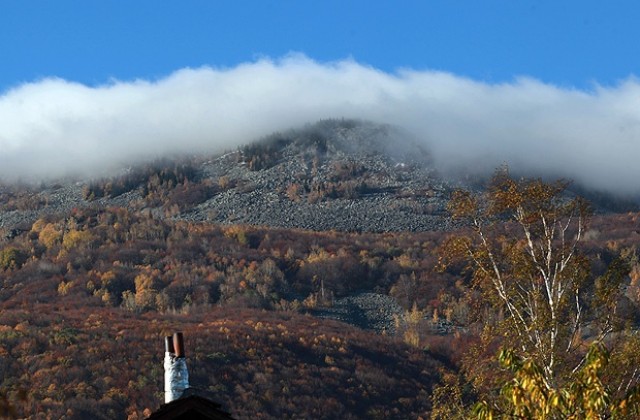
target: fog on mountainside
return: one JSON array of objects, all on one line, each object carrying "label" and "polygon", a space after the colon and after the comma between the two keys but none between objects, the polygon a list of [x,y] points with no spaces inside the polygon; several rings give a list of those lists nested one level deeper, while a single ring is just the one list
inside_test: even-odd
[{"label": "fog on mountainside", "polygon": [[223,152],[251,142],[272,132],[300,126],[326,118],[358,118],[402,127],[426,145],[442,172],[471,168],[478,173],[489,173],[504,162],[526,174],[570,178],[592,188],[630,195],[640,194],[637,181],[640,171],[635,159],[640,153],[640,83],[633,78],[612,87],[595,86],[589,91],[553,86],[525,77],[510,82],[491,84],[437,71],[400,70],[391,74],[348,60],[331,63],[317,63],[303,56],[291,56],[278,61],[262,60],[225,69],[213,68],[184,69],[158,80],[113,81],[101,86],[87,86],[56,78],[44,79],[16,87],[0,95],[0,177],[6,179],[40,179],[76,174],[101,175],[112,168],[138,160],[148,160],[172,153]]}]

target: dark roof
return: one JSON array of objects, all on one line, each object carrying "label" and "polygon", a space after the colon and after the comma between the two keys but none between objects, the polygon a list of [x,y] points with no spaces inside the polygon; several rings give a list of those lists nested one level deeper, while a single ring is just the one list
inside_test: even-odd
[{"label": "dark roof", "polygon": [[197,420],[233,420],[229,413],[224,412],[220,409],[220,405],[208,399],[195,395],[190,395],[173,401],[167,404],[163,404],[160,409],[153,413],[146,420],[182,419]]}]

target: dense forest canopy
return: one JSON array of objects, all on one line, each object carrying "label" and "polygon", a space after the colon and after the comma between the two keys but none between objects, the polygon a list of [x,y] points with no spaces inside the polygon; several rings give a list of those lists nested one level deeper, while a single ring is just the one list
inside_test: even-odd
[{"label": "dense forest canopy", "polygon": [[[437,250],[448,234],[441,232],[370,234],[296,231],[245,226],[224,226],[164,220],[118,208],[88,208],[71,212],[67,217],[39,219],[29,229],[8,240],[5,234],[1,251],[4,383],[3,388],[11,396],[26,388],[29,396],[24,409],[58,413],[83,409],[98,410],[96,403],[122,414],[153,409],[161,384],[160,351],[152,348],[169,328],[179,328],[192,332],[213,346],[199,319],[230,319],[229,335],[246,337],[236,328],[265,319],[267,313],[286,317],[281,323],[296,336],[308,329],[295,321],[313,322],[303,315],[359,291],[368,290],[392,296],[406,311],[383,337],[371,332],[358,332],[363,348],[369,347],[369,340],[383,340],[384,353],[406,342],[425,351],[419,358],[425,366],[437,359],[444,365],[429,371],[436,376],[440,369],[455,369],[478,332],[470,278],[461,265],[440,273],[434,271],[438,258]],[[595,274],[603,275],[622,250],[636,245],[637,214],[593,218],[580,249],[590,257]],[[638,317],[637,305],[640,300],[638,266],[634,264],[628,287],[616,309],[634,325]],[[96,382],[107,354],[110,360],[128,360],[126,369],[116,362],[111,368],[117,378],[145,378],[139,387]],[[239,388],[228,385],[214,394],[232,413],[237,406],[247,407],[239,398]],[[254,401],[254,409],[276,416],[283,405]],[[335,321],[317,319],[312,329],[322,336],[324,328],[337,328]],[[76,366],[82,359],[86,374],[68,377],[62,366]],[[428,412],[432,403],[426,395],[412,410]],[[123,346],[117,338],[121,333],[134,338],[136,344]],[[356,416],[366,413],[345,402],[342,409]],[[357,331],[344,325],[336,331],[336,339],[344,340],[347,331]],[[81,359],[60,354],[70,347],[83,355]],[[432,375],[419,389],[429,390],[438,380]],[[301,356],[306,344],[288,354],[292,361]],[[124,353],[135,350],[158,362],[142,362],[143,357]],[[63,389],[59,393],[43,394],[52,384]],[[228,380],[241,386],[249,377],[244,376]],[[148,335],[150,322],[159,322],[156,333]],[[79,393],[77,386],[92,386],[89,393]],[[257,347],[269,355],[272,350],[264,343]],[[216,353],[198,349],[193,357]],[[118,389],[119,400],[106,398]],[[41,373],[35,361],[46,360]],[[225,378],[218,370],[210,378]],[[386,372],[388,380],[402,378]],[[105,346],[99,351],[90,350],[95,345]],[[337,357],[327,352],[328,361]],[[321,373],[321,383],[328,379]]]}]

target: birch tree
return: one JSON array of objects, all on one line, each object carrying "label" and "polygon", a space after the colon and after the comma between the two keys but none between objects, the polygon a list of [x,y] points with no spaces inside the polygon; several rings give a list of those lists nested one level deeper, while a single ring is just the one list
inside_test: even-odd
[{"label": "birch tree", "polygon": [[[471,273],[475,289],[481,290],[485,311],[483,337],[503,348],[500,358],[501,366],[511,373],[510,379],[498,386],[499,390],[474,388],[474,399],[481,401],[475,406],[474,414],[480,418],[619,418],[638,410],[640,400],[639,335],[632,329],[626,328],[616,312],[630,268],[624,255],[611,262],[605,274],[595,278],[592,272],[590,259],[581,252],[580,243],[583,239],[590,215],[589,206],[582,198],[572,197],[566,190],[567,182],[546,183],[540,180],[513,180],[506,169],[497,171],[486,193],[474,194],[468,191],[456,191],[448,205],[453,218],[468,222],[467,234],[457,234],[448,238],[440,250],[440,267],[444,269],[464,262]],[[607,346],[617,347],[610,364]],[[466,364],[482,365],[482,360],[473,357]],[[475,375],[473,366],[465,375]],[[475,377],[473,383],[482,383]]]},{"label": "birch tree", "polygon": [[[579,198],[568,198],[565,192],[567,184],[563,182],[547,183],[540,180],[513,180],[505,169],[496,173],[487,192],[480,196],[467,191],[458,191],[453,194],[449,208],[454,218],[467,220],[472,231],[467,235],[457,235],[448,239],[441,251],[440,265],[445,267],[456,261],[465,260],[473,274],[474,283],[498,312],[502,314],[505,340],[521,354],[534,360],[542,369],[545,386],[550,388],[555,386],[559,362],[567,359],[566,355],[573,353],[580,341],[578,336],[583,325],[588,320],[585,316],[584,288],[590,275],[590,261],[579,252],[578,244],[583,239],[589,216],[588,205]],[[596,340],[602,340],[612,328],[606,322]],[[577,360],[575,368],[582,362]]]}]

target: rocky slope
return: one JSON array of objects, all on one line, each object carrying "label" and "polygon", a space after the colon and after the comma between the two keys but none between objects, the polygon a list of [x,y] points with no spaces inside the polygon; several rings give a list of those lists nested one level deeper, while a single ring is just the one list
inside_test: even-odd
[{"label": "rocky slope", "polygon": [[[299,129],[271,135],[236,151],[209,158],[198,157],[190,160],[197,173],[191,182],[220,186],[196,204],[175,206],[172,211],[167,211],[168,204],[144,201],[152,178],[136,180],[137,184],[122,193],[106,195],[97,199],[87,196],[87,188],[96,181],[66,181],[31,189],[27,194],[22,190],[21,205],[6,205],[10,190],[0,190],[0,228],[7,230],[18,229],[47,214],[68,212],[72,207],[93,206],[123,206],[151,212],[153,216],[228,224],[246,224],[317,230],[366,231],[372,232],[446,229],[448,224],[445,214],[446,199],[453,186],[438,177],[431,166],[428,152],[406,134],[396,128],[365,122],[345,120],[327,120]],[[101,182],[116,184],[122,176]]]},{"label": "rocky slope", "polygon": [[398,320],[401,320],[405,310],[390,296],[376,293],[362,292],[335,300],[332,305],[310,311],[312,315],[322,318],[336,320],[347,323],[366,330],[372,330],[378,333],[390,334],[393,335],[396,331],[396,324]]}]

